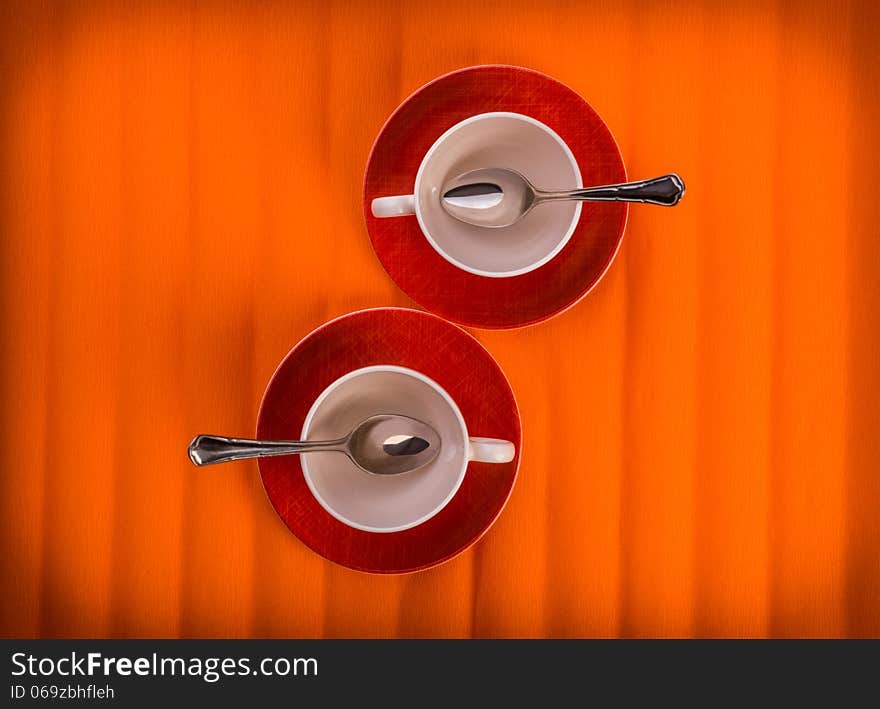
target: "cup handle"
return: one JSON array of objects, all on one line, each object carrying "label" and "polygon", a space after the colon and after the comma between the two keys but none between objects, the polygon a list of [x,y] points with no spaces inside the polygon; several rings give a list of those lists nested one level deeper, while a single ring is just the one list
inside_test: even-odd
[{"label": "cup handle", "polygon": [[495,463],[507,463],[514,459],[516,451],[514,444],[505,440],[490,438],[471,437],[469,440],[468,459],[476,462]]},{"label": "cup handle", "polygon": [[415,214],[415,199],[414,195],[401,195],[397,196],[392,196],[376,198],[371,203],[372,216],[382,218]]}]

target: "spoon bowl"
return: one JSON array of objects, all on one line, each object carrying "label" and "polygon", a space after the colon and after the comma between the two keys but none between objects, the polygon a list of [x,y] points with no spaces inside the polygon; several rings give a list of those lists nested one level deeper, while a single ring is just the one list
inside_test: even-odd
[{"label": "spoon bowl", "polygon": [[537,193],[531,183],[521,173],[508,169],[489,168],[471,171],[458,176],[444,186],[441,204],[447,213],[463,222],[489,228],[499,228],[509,226],[525,216],[535,206]]},{"label": "spoon bowl", "polygon": [[235,460],[326,451],[344,453],[362,470],[373,475],[397,475],[417,470],[432,462],[440,452],[441,442],[439,436],[431,426],[419,420],[399,415],[376,415],[363,420],[345,437],[327,441],[264,441],[207,435],[196,436],[188,447],[189,458],[197,467]]}]

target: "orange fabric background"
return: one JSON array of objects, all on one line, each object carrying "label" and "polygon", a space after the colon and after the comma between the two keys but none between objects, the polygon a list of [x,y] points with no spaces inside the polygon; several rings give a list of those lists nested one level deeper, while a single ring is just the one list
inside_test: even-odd
[{"label": "orange fabric background", "polygon": [[[871,190],[879,183],[877,3],[727,2],[393,2],[130,2],[2,3],[0,229],[2,233],[2,426],[0,631],[5,636],[879,636],[880,632],[880,204]],[[633,179],[678,170],[689,187],[679,208],[633,207],[622,249],[606,278],[586,300],[551,322],[518,331],[476,332],[510,377],[523,414],[524,440],[521,475],[507,509],[481,543],[442,567],[410,576],[374,578],[324,562],[290,535],[268,504],[252,461],[198,471],[187,462],[184,446],[197,431],[250,435],[264,385],[289,347],[321,322],[356,308],[411,304],[385,274],[370,248],[361,213],[361,179],[372,140],[391,111],[419,85],[456,67],[493,62],[518,64],[546,72],[579,91],[611,126]]]}]

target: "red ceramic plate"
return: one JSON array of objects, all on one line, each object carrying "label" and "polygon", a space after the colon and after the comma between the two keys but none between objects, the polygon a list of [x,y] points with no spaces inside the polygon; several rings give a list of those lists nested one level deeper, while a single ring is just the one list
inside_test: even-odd
[{"label": "red ceramic plate", "polygon": [[597,283],[614,258],[624,231],[628,207],[622,203],[584,203],[580,221],[567,245],[554,259],[534,271],[512,278],[492,278],[475,275],[457,268],[437,253],[424,237],[414,216],[378,219],[372,216],[370,205],[375,197],[411,193],[420,161],[431,145],[450,127],[472,115],[504,110],[531,116],[556,131],[575,155],[585,186],[625,182],[623,160],[610,131],[595,111],[575,92],[550,77],[531,70],[508,66],[481,66],[456,71],[439,78],[419,89],[394,112],[378,135],[367,164],[364,188],[365,221],[375,252],[390,276],[410,297],[430,311],[461,324],[481,328],[512,328],[536,323],[561,312],[578,301]]},{"label": "red ceramic plate", "polygon": [[512,491],[520,461],[521,433],[518,409],[507,378],[490,354],[468,333],[433,315],[409,309],[381,308],[352,313],[321,326],[293,348],[275,372],[264,396],[258,416],[257,436],[264,439],[297,439],[311,404],[324,389],[347,372],[371,365],[396,365],[414,369],[433,379],[451,395],[463,413],[470,435],[512,440],[518,449],[515,459],[509,464],[470,463],[462,485],[452,501],[436,515],[417,527],[396,533],[370,533],[347,526],[327,513],[309,491],[297,456],[259,459],[263,485],[275,510],[291,531],[313,550],[332,561],[354,569],[378,573],[412,572],[444,562],[477,541],[494,522]]}]

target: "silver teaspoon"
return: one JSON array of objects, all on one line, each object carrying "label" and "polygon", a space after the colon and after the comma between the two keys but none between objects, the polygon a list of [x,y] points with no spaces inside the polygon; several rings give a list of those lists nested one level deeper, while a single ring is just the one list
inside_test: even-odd
[{"label": "silver teaspoon", "polygon": [[431,462],[440,451],[440,438],[431,426],[413,418],[397,415],[378,415],[367,418],[359,424],[345,437],[327,441],[264,441],[207,435],[196,436],[188,447],[189,458],[195,465],[200,466],[243,459],[327,451],[344,453],[361,469],[374,475],[394,475],[413,471]]},{"label": "silver teaspoon", "polygon": [[444,186],[441,203],[445,211],[455,218],[473,225],[491,228],[506,227],[518,221],[536,206],[544,202],[569,200],[584,201],[618,201],[647,203],[665,206],[673,206],[678,203],[685,191],[685,186],[678,174],[670,174],[660,177],[634,182],[561,191],[544,191],[535,187],[519,172],[503,168],[487,168],[468,172],[455,178]]}]

